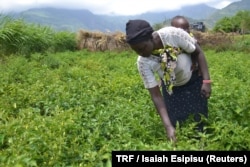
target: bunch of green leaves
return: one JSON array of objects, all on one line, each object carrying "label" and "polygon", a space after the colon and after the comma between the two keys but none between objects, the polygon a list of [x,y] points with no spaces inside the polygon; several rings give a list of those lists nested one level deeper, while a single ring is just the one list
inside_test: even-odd
[{"label": "bunch of green leaves", "polygon": [[0,19],[1,28],[0,33],[0,43],[1,49],[0,49],[2,57],[3,56],[14,54],[29,56],[33,53],[41,53],[52,52],[65,51],[69,50],[72,51],[76,49],[76,42],[74,33],[66,32],[54,32],[51,28],[34,24],[29,24],[20,19],[16,20],[6,16],[5,17],[1,16]]}]

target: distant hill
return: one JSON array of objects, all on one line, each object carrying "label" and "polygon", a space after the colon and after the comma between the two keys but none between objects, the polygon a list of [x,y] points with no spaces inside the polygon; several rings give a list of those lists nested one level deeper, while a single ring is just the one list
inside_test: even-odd
[{"label": "distant hill", "polygon": [[231,4],[224,8],[220,10],[218,10],[213,13],[207,18],[207,22],[213,26],[216,22],[217,21],[222,18],[225,17],[231,17],[233,16],[238,12],[242,10],[250,10],[250,0],[242,0],[240,1],[231,3]]},{"label": "distant hill", "polygon": [[104,31],[103,27],[109,28],[108,24],[107,23],[109,22],[104,21],[103,17],[96,15],[87,10],[72,10],[66,9],[46,8],[37,8],[35,9],[31,9],[20,13],[16,16],[23,18],[25,21],[33,23],[37,23],[42,25],[46,25],[57,30],[64,30],[75,31],[79,29],[99,30]]},{"label": "distant hill", "polygon": [[[191,6],[185,7],[181,10],[153,13],[147,12],[149,13],[144,13],[139,15],[127,16],[120,16],[100,15],[96,15],[92,13],[88,10],[71,10],[67,9],[47,8],[35,8],[31,9],[15,14],[16,17],[21,18],[28,22],[33,23],[37,23],[43,25],[49,26],[57,30],[65,30],[76,31],[80,29],[83,29],[95,31],[125,31],[124,27],[126,23],[129,19],[144,19],[148,21],[152,24],[156,24],[172,17],[176,15],[184,15],[190,18],[199,19],[206,18],[210,14],[217,10],[206,5],[202,4],[202,5]],[[200,12],[204,10],[206,12]]]},{"label": "distant hill", "polygon": [[137,18],[140,19],[144,19],[148,21],[152,24],[154,24],[159,23],[164,21],[169,22],[169,20],[173,17],[177,15],[182,15],[188,18],[188,20],[199,21],[204,20],[214,12],[218,10],[217,9],[210,7],[204,4],[199,4],[201,5],[188,6],[181,8],[183,9],[170,11],[160,12],[154,13],[150,12],[139,15],[134,16],[129,19]]},{"label": "distant hill", "polygon": [[182,15],[188,18],[188,20],[193,22],[200,21],[204,22],[208,28],[212,28],[218,19],[227,16],[231,16],[235,14],[240,10],[250,10],[250,0],[244,0],[232,3],[228,6],[220,10],[210,7],[204,4],[183,7],[181,10],[168,11],[160,12],[151,12],[145,13],[138,15],[128,16],[124,16],[96,15],[88,10],[71,10],[67,9],[47,8],[37,8],[31,9],[15,14],[15,17],[21,18],[30,23],[35,23],[48,26],[56,30],[68,30],[74,32],[83,29],[91,31],[101,31],[105,32],[110,31],[112,32],[117,31],[125,32],[125,26],[126,22],[130,19],[144,19],[148,21],[153,25],[164,21],[169,20],[174,16],[178,15]]}]

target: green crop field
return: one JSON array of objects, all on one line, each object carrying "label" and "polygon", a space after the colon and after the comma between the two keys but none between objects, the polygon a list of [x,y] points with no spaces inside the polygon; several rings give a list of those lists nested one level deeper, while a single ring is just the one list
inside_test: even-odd
[{"label": "green crop field", "polygon": [[176,145],[167,140],[164,129],[147,91],[144,87],[138,74],[135,62],[137,57],[133,52],[129,51],[119,53],[115,52],[90,52],[84,50],[75,52],[52,53],[45,55],[37,53],[29,57],[21,56],[9,56],[1,59],[0,74],[0,166],[13,167],[40,166],[110,166],[112,150],[250,150],[249,120],[250,102],[250,74],[249,69],[250,65],[249,56],[242,52],[216,52],[212,50],[205,51],[209,66],[212,82],[212,95],[209,101],[209,118],[207,122],[207,133],[196,133],[191,129],[195,126],[191,122],[186,124],[183,128],[177,128],[177,141]]},{"label": "green crop field", "polygon": [[78,41],[75,40],[76,34],[65,32],[55,32],[48,28],[35,25],[29,25],[21,21],[17,21],[4,17],[0,17],[0,149],[0,167],[111,167],[111,150],[168,150],[172,151],[179,150],[223,150],[227,151],[240,150],[250,150],[250,73],[249,69],[250,65],[249,55],[250,41],[250,36],[234,36],[233,41],[223,43],[224,38],[218,39],[212,36],[209,47],[203,47],[209,65],[209,69],[212,81],[212,94],[209,100],[209,114],[204,133],[193,131],[195,124],[189,119],[181,129],[178,125],[176,129],[177,142],[173,143],[168,140],[160,118],[155,109],[148,92],[144,87],[137,70],[136,63],[137,56],[130,50],[119,52],[115,51],[95,52],[84,50],[76,50]]}]

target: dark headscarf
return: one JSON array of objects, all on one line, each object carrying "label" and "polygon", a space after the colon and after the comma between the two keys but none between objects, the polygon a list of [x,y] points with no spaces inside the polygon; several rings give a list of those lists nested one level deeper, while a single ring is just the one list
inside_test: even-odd
[{"label": "dark headscarf", "polygon": [[153,29],[147,21],[143,20],[129,20],[126,24],[126,39],[127,43],[131,44],[135,44],[141,42],[142,42],[151,38],[154,30]]}]

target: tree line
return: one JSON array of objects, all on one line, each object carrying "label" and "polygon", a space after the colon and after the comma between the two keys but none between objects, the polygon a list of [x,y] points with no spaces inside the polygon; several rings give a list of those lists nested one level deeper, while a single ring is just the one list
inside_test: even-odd
[{"label": "tree line", "polygon": [[243,34],[250,33],[250,21],[249,23],[250,17],[250,11],[239,11],[237,14],[231,17],[225,17],[216,22],[215,26],[214,26],[213,30],[217,32],[220,31],[226,32],[227,33],[234,32]]}]

